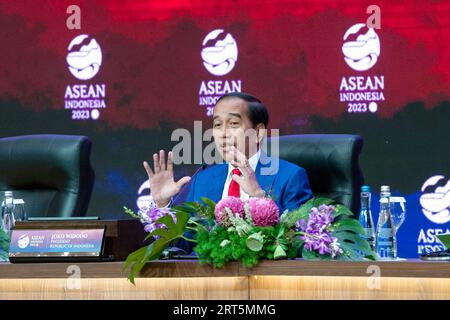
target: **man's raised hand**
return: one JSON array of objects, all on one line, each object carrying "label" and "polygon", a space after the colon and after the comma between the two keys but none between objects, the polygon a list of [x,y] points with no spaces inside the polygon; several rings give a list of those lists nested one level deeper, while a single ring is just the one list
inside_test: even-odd
[{"label": "man's raised hand", "polygon": [[257,181],[255,172],[251,167],[248,160],[245,155],[241,152],[233,145],[231,148],[232,159],[230,162],[233,166],[239,168],[242,174],[241,176],[234,174],[232,175],[232,179],[237,182],[244,191],[248,194],[253,197],[263,197],[265,194]]},{"label": "man's raised hand", "polygon": [[173,154],[170,150],[168,154],[167,165],[166,163],[164,150],[160,150],[159,155],[157,153],[153,154],[154,170],[153,172],[148,162],[144,161],[143,165],[149,177],[151,193],[155,202],[158,207],[164,207],[170,202],[171,198],[179,192],[183,185],[190,181],[191,177],[186,176],[175,182],[173,172]]}]

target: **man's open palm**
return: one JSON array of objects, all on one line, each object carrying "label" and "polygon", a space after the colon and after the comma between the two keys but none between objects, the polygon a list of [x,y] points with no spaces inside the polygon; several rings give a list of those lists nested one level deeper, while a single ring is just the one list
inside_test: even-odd
[{"label": "man's open palm", "polygon": [[150,166],[145,160],[143,164],[149,178],[151,193],[155,202],[158,207],[164,207],[170,202],[171,198],[179,192],[183,185],[190,181],[190,177],[186,176],[175,182],[173,171],[173,153],[169,151],[168,155],[167,164],[166,163],[164,150],[160,150],[159,155],[157,153],[153,154],[154,170],[153,172]]}]

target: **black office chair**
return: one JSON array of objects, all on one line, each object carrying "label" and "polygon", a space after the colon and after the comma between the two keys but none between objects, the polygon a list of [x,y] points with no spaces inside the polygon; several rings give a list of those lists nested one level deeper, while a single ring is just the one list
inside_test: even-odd
[{"label": "black office chair", "polygon": [[94,183],[95,177],[90,161],[91,142],[87,137],[63,135],[30,135],[26,136],[10,137],[0,139],[0,197],[3,198],[4,191],[10,190],[14,192],[14,197],[24,199],[26,211],[30,217],[58,217],[85,216],[87,211]]},{"label": "black office chair", "polygon": [[268,139],[268,152],[270,155],[271,143],[275,138],[279,144],[279,157],[285,160],[296,164],[302,167],[307,171],[310,182],[310,186],[315,196],[321,196],[330,198],[346,206],[351,209],[355,216],[359,216],[360,198],[360,189],[364,180],[362,172],[359,165],[359,156],[362,149],[363,141],[362,137],[355,135],[313,134],[309,135],[296,135],[284,136]]}]

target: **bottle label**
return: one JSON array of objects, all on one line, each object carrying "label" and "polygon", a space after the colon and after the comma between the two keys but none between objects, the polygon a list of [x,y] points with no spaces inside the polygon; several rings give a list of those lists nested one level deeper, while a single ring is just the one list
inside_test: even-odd
[{"label": "bottle label", "polygon": [[381,228],[378,230],[377,239],[377,248],[378,256],[381,258],[394,258],[394,253],[395,239],[393,233],[393,229],[391,228]]},{"label": "bottle label", "polygon": [[393,242],[393,232],[392,228],[380,228],[378,232],[378,244],[381,245],[391,245]]},{"label": "bottle label", "polygon": [[391,228],[380,228],[378,232],[378,236],[382,238],[388,238],[393,236],[393,229]]}]

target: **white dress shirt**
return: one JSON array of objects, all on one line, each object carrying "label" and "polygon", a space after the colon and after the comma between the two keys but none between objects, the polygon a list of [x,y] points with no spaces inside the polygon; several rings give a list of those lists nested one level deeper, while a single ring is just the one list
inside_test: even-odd
[{"label": "white dress shirt", "polygon": [[[228,173],[225,182],[222,195],[222,199],[228,196],[229,187],[232,180],[232,171],[235,167],[229,163],[228,164]],[[248,159],[250,167],[255,171],[256,171],[256,167],[260,158],[261,151],[259,149],[257,153],[256,153]],[[250,197],[241,187],[240,189],[240,197],[242,200],[246,200]]]}]

